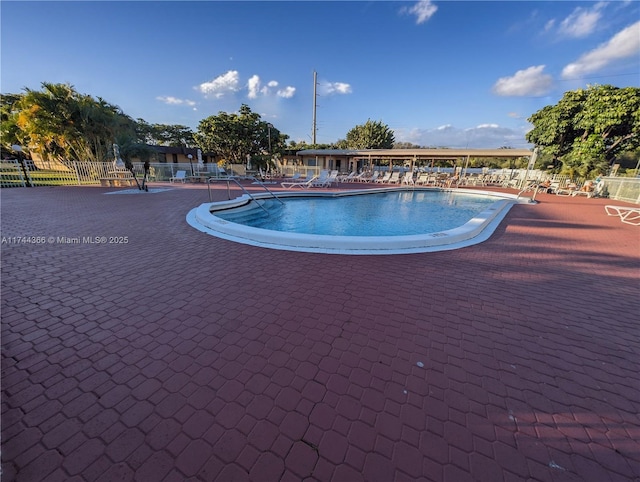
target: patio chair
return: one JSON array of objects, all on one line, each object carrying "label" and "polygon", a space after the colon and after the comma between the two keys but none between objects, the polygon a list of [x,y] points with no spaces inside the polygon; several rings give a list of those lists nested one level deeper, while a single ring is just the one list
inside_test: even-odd
[{"label": "patio chair", "polygon": [[401,183],[402,184],[413,185],[414,183],[413,176],[413,172],[409,171],[407,171],[402,178]]},{"label": "patio chair", "polygon": [[298,172],[297,172],[293,174],[291,178],[286,179],[285,182],[298,182],[305,179],[301,179],[301,174]]},{"label": "patio chair", "polygon": [[427,184],[429,177],[429,173],[420,173],[418,177],[415,182],[416,185],[423,185]]},{"label": "patio chair", "polygon": [[313,180],[312,184],[312,187],[324,187],[329,177],[329,171],[325,170],[322,170],[319,176]]},{"label": "patio chair", "polygon": [[[380,174],[380,171],[374,171],[371,176],[366,178],[364,177],[359,177],[356,181],[364,182],[369,183],[375,183],[378,178]],[[359,176],[360,176],[364,175],[363,174],[362,172]]]},{"label": "patio chair", "polygon": [[330,187],[333,183],[337,184],[337,180],[339,172],[338,170],[333,170],[329,175],[326,180],[325,182],[325,186]]},{"label": "patio chair", "polygon": [[400,183],[400,172],[396,171],[397,172],[393,172],[391,176],[387,181],[387,183],[394,184]]},{"label": "patio chair", "polygon": [[170,177],[169,181],[172,183],[175,181],[180,181],[185,184],[186,178],[186,171],[182,170],[178,170],[180,171],[177,171],[175,176],[171,177]]},{"label": "patio chair", "polygon": [[342,183],[347,182],[351,182],[356,175],[357,174],[356,171],[352,171],[347,175],[342,175],[337,177],[337,181]]},{"label": "patio chair", "polygon": [[605,205],[605,210],[608,216],[619,216],[621,221],[624,223],[639,226],[640,224],[640,208],[635,208],[631,207],[610,205]]},{"label": "patio chair", "polygon": [[281,182],[281,186],[284,188],[288,188],[286,187],[292,188],[297,187],[303,189],[307,189],[311,187],[316,179],[316,176],[312,176],[308,181],[288,182]]},{"label": "patio chair", "polygon": [[377,183],[384,183],[388,182],[392,174],[390,173],[392,172],[386,172],[381,178],[379,177],[374,181]]}]

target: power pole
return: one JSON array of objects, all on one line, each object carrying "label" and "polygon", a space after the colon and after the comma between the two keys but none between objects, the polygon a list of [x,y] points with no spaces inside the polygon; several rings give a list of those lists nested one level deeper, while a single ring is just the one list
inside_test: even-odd
[{"label": "power pole", "polygon": [[316,114],[317,92],[317,72],[313,70],[313,109],[312,116],[313,114],[312,125],[312,144],[315,145],[316,143],[316,132],[317,128],[316,121]]}]

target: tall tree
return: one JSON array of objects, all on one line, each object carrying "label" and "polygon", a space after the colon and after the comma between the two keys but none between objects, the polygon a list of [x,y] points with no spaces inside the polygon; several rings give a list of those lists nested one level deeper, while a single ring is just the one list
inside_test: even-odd
[{"label": "tall tree", "polygon": [[526,136],[528,141],[542,147],[544,152],[552,156],[555,164],[562,163],[564,170],[574,172],[584,176],[597,171],[605,171],[621,152],[637,149],[640,145],[640,89],[632,87],[620,88],[609,85],[597,85],[582,89],[566,92],[562,99],[555,105],[545,107],[528,118],[534,127]]},{"label": "tall tree", "polygon": [[369,118],[365,124],[356,126],[349,131],[346,136],[346,140],[347,148],[352,149],[392,149],[395,141],[393,132],[388,126],[380,121],[371,121]]},{"label": "tall tree", "polygon": [[153,145],[158,145],[176,147],[195,147],[194,132],[188,127],[183,125],[161,124],[150,124],[142,119],[137,119],[137,127],[138,137],[148,144]]},{"label": "tall tree", "polygon": [[227,162],[238,164],[246,163],[247,158],[266,164],[267,159],[285,149],[287,136],[283,134],[272,125],[261,120],[260,115],[251,111],[247,105],[243,104],[238,113],[231,113],[221,112],[200,121],[195,137],[196,142],[203,151],[214,152],[220,155]]},{"label": "tall tree", "polygon": [[112,158],[112,146],[115,138],[123,133],[135,134],[135,122],[117,107],[100,98],[95,99],[89,95],[79,94],[70,84],[61,84],[43,83],[40,91],[27,89],[13,105],[13,112],[8,123],[13,119],[16,128],[12,134],[16,142],[22,144],[25,149],[37,153],[44,159],[50,159],[64,162],[77,160],[102,161]]}]

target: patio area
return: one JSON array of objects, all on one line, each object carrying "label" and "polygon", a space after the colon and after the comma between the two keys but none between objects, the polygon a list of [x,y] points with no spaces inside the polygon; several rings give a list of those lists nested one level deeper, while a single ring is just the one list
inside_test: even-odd
[{"label": "patio area", "polygon": [[[185,222],[187,211],[208,200],[206,185],[157,183],[150,187],[171,189],[151,193],[106,195],[118,189],[95,187],[12,188],[1,190],[2,264],[2,481],[333,481],[339,482],[376,481],[627,481],[640,479],[640,228],[606,215],[604,208],[611,200],[538,194],[538,205],[514,205],[489,241],[456,251],[388,256],[344,256],[271,250],[233,243],[198,232]],[[216,199],[226,198],[226,185],[214,188]]]}]

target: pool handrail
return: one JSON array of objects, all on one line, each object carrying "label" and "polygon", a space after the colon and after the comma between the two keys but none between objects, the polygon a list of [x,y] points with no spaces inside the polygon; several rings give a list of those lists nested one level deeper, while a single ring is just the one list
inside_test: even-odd
[{"label": "pool handrail", "polygon": [[[211,177],[207,179],[207,183],[209,199],[209,202],[213,202],[211,197],[210,184],[212,182],[227,181],[227,190],[228,200],[231,200],[230,191],[230,181],[232,181],[252,200],[269,215],[270,215],[268,211],[262,204],[258,203],[255,197],[241,184],[236,177],[232,176],[227,176],[229,177],[221,178]],[[284,204],[282,200],[279,198],[259,180],[253,176],[249,177],[244,178],[252,180],[265,189],[273,198],[277,200],[282,204]]]}]

